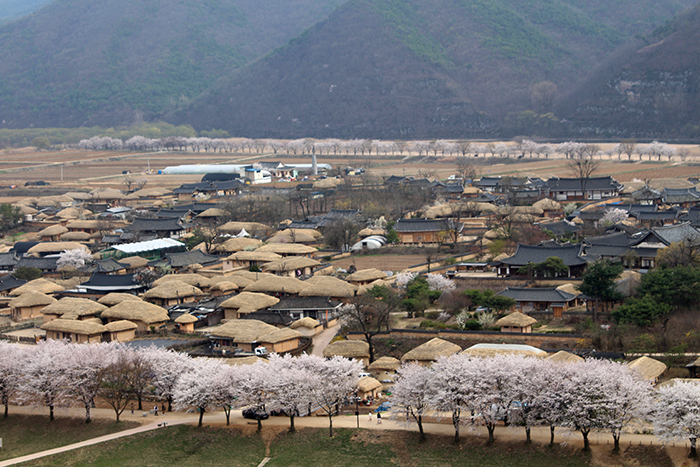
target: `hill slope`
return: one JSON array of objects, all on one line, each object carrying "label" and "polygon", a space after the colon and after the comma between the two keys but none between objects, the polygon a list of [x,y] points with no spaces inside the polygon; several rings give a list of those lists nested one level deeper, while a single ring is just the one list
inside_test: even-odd
[{"label": "hill slope", "polygon": [[107,125],[129,123],[142,116],[147,119],[185,103],[213,84],[220,77],[277,47],[283,45],[335,9],[343,0],[211,0],[203,3],[193,0],[119,0],[104,2],[85,0],[57,0],[33,14],[0,27],[0,120],[10,127],[39,126],[76,126],[86,124]]},{"label": "hill slope", "polygon": [[[350,137],[415,138],[460,137],[490,134],[508,113],[534,108],[541,113],[550,112],[555,97],[570,90],[577,80],[651,21],[649,10],[663,17],[658,2],[619,0],[607,4],[607,15],[601,16],[601,1],[574,2],[569,0],[352,0],[299,38],[212,89],[187,112],[175,116],[177,122],[189,122],[201,129],[221,126],[233,133],[256,137]],[[538,98],[533,91],[540,82],[552,94]],[[682,3],[669,2],[662,5],[669,11],[681,9]]]},{"label": "hill slope", "polygon": [[567,99],[562,102],[560,113],[568,118],[584,134],[639,137],[700,138],[700,33],[700,5],[651,34],[645,41],[605,66]]}]

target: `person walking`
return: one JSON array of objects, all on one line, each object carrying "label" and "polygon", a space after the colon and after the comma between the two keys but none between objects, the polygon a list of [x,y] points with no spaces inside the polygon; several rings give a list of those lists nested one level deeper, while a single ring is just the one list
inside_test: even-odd
[{"label": "person walking", "polygon": [[154,415],[157,416],[158,416],[158,408],[157,403],[154,408]]},{"label": "person walking", "polygon": [[372,412],[369,412],[368,420],[371,424],[372,420]]},{"label": "person walking", "polygon": [[382,423],[381,413],[377,413],[377,425],[381,425]]},{"label": "person walking", "polygon": [[131,414],[134,414],[134,405],[135,404],[131,403],[131,408],[130,406],[131,410]]}]

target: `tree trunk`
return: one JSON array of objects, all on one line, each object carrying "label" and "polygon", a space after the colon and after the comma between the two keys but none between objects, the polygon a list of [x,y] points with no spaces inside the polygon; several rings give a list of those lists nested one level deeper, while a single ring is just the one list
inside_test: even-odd
[{"label": "tree trunk", "polygon": [[116,422],[119,423],[120,421],[120,412],[119,410],[115,408]]},{"label": "tree trunk", "polygon": [[550,425],[550,446],[552,446],[554,445],[554,441],[555,427],[554,425]]},{"label": "tree trunk", "polygon": [[455,445],[459,443],[459,415],[453,412],[452,419],[453,425],[455,429],[454,441]]},{"label": "tree trunk", "polygon": [[257,431],[260,432],[261,432],[262,428],[262,419],[259,417],[257,417]]},{"label": "tree trunk", "polygon": [[613,434],[614,444],[613,453],[619,453],[620,449],[620,434]]},{"label": "tree trunk", "polygon": [[168,396],[167,399],[168,404],[168,408],[167,410],[168,412],[172,412],[172,403],[173,399],[172,396]]},{"label": "tree trunk", "polygon": [[142,403],[142,396],[139,392],[139,394],[137,394],[138,408],[139,411],[143,410]]},{"label": "tree trunk", "polygon": [[295,432],[295,426],[294,421],[295,417],[293,413],[289,415],[290,419],[290,427],[289,432]]},{"label": "tree trunk", "polygon": [[330,410],[328,414],[329,418],[329,437],[333,437],[332,417]]},{"label": "tree trunk", "polygon": [[426,437],[422,423],[422,416],[418,416],[417,418],[417,422],[419,431],[419,438],[420,442],[425,441]]},{"label": "tree trunk", "polygon": [[9,415],[9,404],[7,401],[4,405],[4,418],[7,418]]},{"label": "tree trunk", "polygon": [[91,417],[90,404],[88,403],[85,404],[86,416],[86,423],[91,423]]},{"label": "tree trunk", "polygon": [[580,430],[582,434],[584,443],[583,451],[585,452],[589,452],[590,450],[590,445],[588,437],[589,434],[589,430]]},{"label": "tree trunk", "polygon": [[204,408],[200,407],[199,408],[200,413],[199,416],[198,427],[202,427],[203,423],[203,417],[205,410]]},{"label": "tree trunk", "polygon": [[50,415],[50,421],[54,421],[55,420],[54,413],[54,407],[53,405],[49,405]]},{"label": "tree trunk", "polygon": [[531,444],[531,429],[529,426],[525,426],[526,436],[526,444],[529,445]]},{"label": "tree trunk", "polygon": [[696,444],[696,437],[694,436],[690,438],[691,447],[690,448],[689,458],[695,458],[697,457]]},{"label": "tree trunk", "polygon": [[230,424],[230,415],[231,411],[230,406],[229,407],[224,409],[225,414],[226,418],[226,425],[229,426]]},{"label": "tree trunk", "polygon": [[495,423],[487,423],[486,426],[488,433],[488,438],[487,445],[492,445],[495,441],[494,433],[495,429]]}]

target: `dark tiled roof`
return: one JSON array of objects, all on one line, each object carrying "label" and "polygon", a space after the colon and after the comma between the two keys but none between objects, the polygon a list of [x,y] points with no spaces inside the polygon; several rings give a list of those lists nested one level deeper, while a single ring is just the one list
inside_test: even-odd
[{"label": "dark tiled roof", "polygon": [[617,257],[621,257],[625,255],[630,249],[630,247],[625,245],[592,245],[594,246],[586,247],[585,249],[587,257],[595,258],[606,257],[604,258]]},{"label": "dark tiled roof", "polygon": [[236,173],[209,173],[204,175],[201,181],[203,182],[216,181],[214,182],[227,181],[232,180],[240,178],[240,174]]},{"label": "dark tiled roof", "polygon": [[192,251],[177,253],[166,253],[164,261],[172,267],[177,268],[185,267],[190,265],[199,264],[204,265],[213,263],[220,260],[219,256],[209,255],[199,250],[194,250]]},{"label": "dark tiled roof", "polygon": [[[586,191],[611,191],[618,190],[622,187],[620,183],[609,176],[607,177],[593,177],[588,179],[585,183]],[[547,180],[546,187],[552,191],[580,191],[582,187],[581,180],[578,178],[562,178],[554,177]]]},{"label": "dark tiled roof", "polygon": [[113,272],[123,270],[127,268],[127,266],[118,262],[112,258],[94,261],[96,268],[96,272],[105,273]]},{"label": "dark tiled roof", "polygon": [[93,273],[89,281],[80,284],[79,288],[97,291],[110,292],[122,291],[129,292],[143,289],[145,287],[134,281],[134,276],[130,274],[122,275],[111,275],[103,273]]},{"label": "dark tiled roof", "polygon": [[657,200],[662,198],[662,194],[657,190],[651,188],[647,186],[645,186],[636,191],[631,194],[632,198],[636,200]]},{"label": "dark tiled roof", "polygon": [[581,256],[582,246],[576,244],[568,246],[563,246],[559,248],[551,248],[536,246],[530,246],[519,244],[514,255],[501,261],[504,264],[516,266],[523,266],[529,263],[537,264],[543,262],[550,257],[560,257],[566,266],[578,266],[586,264],[586,259]]},{"label": "dark tiled roof", "polygon": [[511,287],[499,292],[497,295],[509,297],[517,301],[531,301],[554,302],[567,302],[575,299],[576,296],[570,293],[554,288],[527,288]]},{"label": "dark tiled roof", "polygon": [[552,222],[547,223],[539,224],[539,227],[543,230],[549,231],[558,236],[564,235],[570,233],[578,232],[581,228],[580,226],[564,220]]},{"label": "dark tiled roof", "polygon": [[678,212],[674,210],[663,210],[665,211],[645,212],[638,212],[634,211],[630,212],[630,216],[642,221],[648,220],[653,221],[666,220],[670,220],[674,219],[678,216]]},{"label": "dark tiled roof", "polygon": [[121,243],[121,234],[116,235],[114,234],[108,234],[103,236],[102,241],[103,243],[110,244],[116,244]]},{"label": "dark tiled roof", "polygon": [[12,269],[19,260],[15,251],[11,251],[4,253],[0,253],[0,268],[6,269],[8,268]]},{"label": "dark tiled roof", "polygon": [[584,240],[584,242],[590,245],[605,245],[612,246],[610,245],[621,246],[627,246],[634,243],[639,239],[636,239],[624,232],[619,232],[617,233],[599,236],[587,237]]},{"label": "dark tiled roof", "polygon": [[384,183],[387,184],[398,184],[402,183],[406,180],[406,176],[399,176],[393,175],[385,179]]},{"label": "dark tiled roof", "polygon": [[39,243],[40,242],[16,242],[13,246],[10,251],[14,251],[15,252],[20,256],[26,253],[31,248]]},{"label": "dark tiled roof", "polygon": [[671,243],[683,241],[689,241],[693,244],[700,244],[700,231],[693,227],[688,223],[683,223],[670,226],[651,228],[651,231],[665,243],[670,245]]},{"label": "dark tiled roof", "polygon": [[325,297],[284,297],[276,304],[267,309],[271,311],[308,310],[306,311],[334,309],[341,305],[341,302]]},{"label": "dark tiled roof", "polygon": [[171,232],[184,230],[186,228],[178,222],[177,219],[171,218],[135,218],[132,224],[124,228],[125,231],[134,232]]},{"label": "dark tiled roof", "polygon": [[687,189],[673,189],[665,188],[663,191],[663,199],[664,203],[669,204],[696,202],[700,201],[700,194],[695,188]]},{"label": "dark tiled roof", "polygon": [[616,204],[609,207],[622,209],[628,212],[634,211],[639,212],[653,212],[658,210],[658,205],[654,204]]},{"label": "dark tiled roof", "polygon": [[12,290],[25,284],[28,281],[24,280],[15,278],[12,274],[8,274],[0,277],[0,291]]},{"label": "dark tiled roof", "polygon": [[278,312],[263,310],[259,310],[245,315],[240,319],[249,319],[258,320],[266,323],[272,325],[278,326],[280,325],[285,327],[289,325],[294,321],[288,313],[284,312]]},{"label": "dark tiled roof", "polygon": [[442,231],[446,228],[444,220],[420,219],[399,219],[394,225],[394,230],[397,232],[417,232],[438,231]]},{"label": "dark tiled roof", "polygon": [[54,271],[57,269],[57,265],[58,257],[44,257],[40,258],[34,257],[22,257],[16,265],[16,268],[24,267],[28,267],[37,268],[43,271]]}]

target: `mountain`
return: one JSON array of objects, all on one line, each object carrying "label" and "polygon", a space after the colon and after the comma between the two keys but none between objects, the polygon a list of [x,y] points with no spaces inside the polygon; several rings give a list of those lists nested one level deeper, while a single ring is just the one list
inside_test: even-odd
[{"label": "mountain", "polygon": [[562,101],[558,113],[565,116],[581,134],[592,135],[650,138],[700,138],[700,42],[700,6],[697,6],[654,32],[602,66],[566,99]]},{"label": "mountain", "polygon": [[16,19],[31,13],[53,0],[0,0],[0,23]]},{"label": "mountain", "polygon": [[45,126],[116,125],[160,117],[163,112],[177,107],[197,96],[223,76],[284,44],[333,11],[343,0],[171,0],[117,0],[107,1],[75,0],[57,0],[34,13],[0,27],[0,122],[9,127]]},{"label": "mountain", "polygon": [[570,91],[583,76],[635,35],[647,31],[690,3],[619,0],[613,2],[560,0],[353,0],[282,48],[220,82],[201,97],[187,111],[173,115],[175,122],[187,122],[202,130],[220,126],[231,133],[255,137],[324,137],[425,138],[481,136],[504,133],[503,122],[518,112],[533,110],[538,114],[547,114],[558,97]]},{"label": "mountain", "polygon": [[0,127],[118,125],[158,119],[191,124],[201,131],[219,127],[233,134],[256,137],[352,137],[413,138],[458,137],[558,130],[560,120],[550,113],[563,96],[571,96],[591,71],[631,40],[659,26],[697,0],[271,0],[113,0],[105,3],[86,0],[57,0],[27,16],[0,26]]}]

